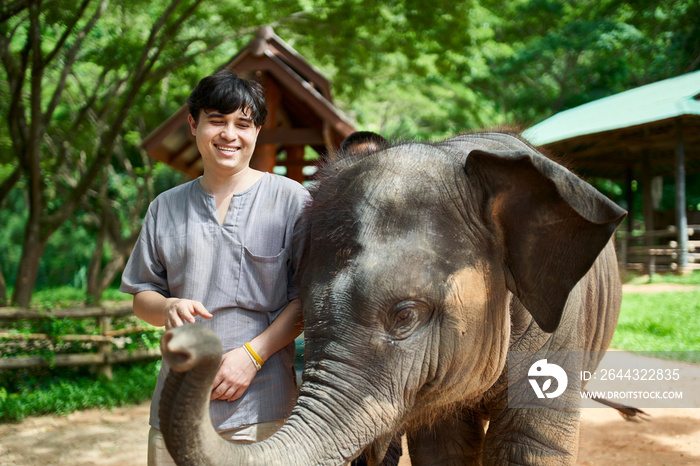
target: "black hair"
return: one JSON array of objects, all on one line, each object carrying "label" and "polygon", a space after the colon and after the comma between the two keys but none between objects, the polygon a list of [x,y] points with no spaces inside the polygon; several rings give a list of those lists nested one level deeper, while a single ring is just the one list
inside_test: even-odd
[{"label": "black hair", "polygon": [[259,127],[263,125],[267,116],[267,110],[264,90],[260,82],[255,79],[240,79],[232,70],[224,69],[214,74],[201,79],[188,98],[187,103],[191,115],[197,122],[201,110],[213,109],[224,114],[229,114],[241,109],[249,110],[255,126]]},{"label": "black hair", "polygon": [[340,148],[341,152],[353,152],[357,146],[365,144],[372,146],[371,152],[383,149],[388,145],[388,141],[383,137],[376,133],[368,131],[356,131],[347,136],[341,143]]}]

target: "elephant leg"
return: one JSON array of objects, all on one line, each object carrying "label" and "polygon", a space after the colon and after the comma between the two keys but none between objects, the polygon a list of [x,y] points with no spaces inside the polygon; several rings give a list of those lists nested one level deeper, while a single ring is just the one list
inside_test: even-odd
[{"label": "elephant leg", "polygon": [[401,435],[397,434],[391,434],[384,437],[380,437],[367,447],[360,456],[351,463],[351,466],[396,466],[398,463],[402,454],[401,439]]},{"label": "elephant leg", "polygon": [[519,464],[524,465],[566,465],[575,463],[578,449],[580,414],[578,409],[521,408],[523,409],[505,409],[492,413],[484,444],[483,465]]},{"label": "elephant leg", "polygon": [[485,421],[482,416],[472,411],[467,410],[453,414],[439,422],[428,427],[406,433],[410,458],[412,466],[429,465],[450,465],[481,464],[480,459],[483,446],[485,431]]},{"label": "elephant leg", "polygon": [[401,448],[401,434],[392,434],[377,439],[368,446],[351,464],[351,466],[396,466],[401,458],[402,453]]}]

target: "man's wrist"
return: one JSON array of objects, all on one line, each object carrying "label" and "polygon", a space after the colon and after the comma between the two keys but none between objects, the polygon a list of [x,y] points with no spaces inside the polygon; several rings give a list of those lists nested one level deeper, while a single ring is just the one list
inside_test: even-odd
[{"label": "man's wrist", "polygon": [[250,344],[250,342],[246,342],[243,347],[258,371],[261,369],[265,362],[255,351]]}]

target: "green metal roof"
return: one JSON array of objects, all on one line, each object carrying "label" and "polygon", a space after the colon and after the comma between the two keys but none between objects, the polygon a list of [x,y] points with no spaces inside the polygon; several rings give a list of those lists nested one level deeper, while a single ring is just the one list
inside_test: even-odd
[{"label": "green metal roof", "polygon": [[575,137],[635,126],[685,115],[700,115],[700,71],[696,71],[640,87],[601,99],[558,113],[523,132],[522,136],[534,145],[543,145]]}]

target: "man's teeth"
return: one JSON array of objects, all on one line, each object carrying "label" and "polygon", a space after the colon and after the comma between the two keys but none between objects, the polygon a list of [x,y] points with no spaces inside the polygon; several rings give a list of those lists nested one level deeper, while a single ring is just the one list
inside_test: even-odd
[{"label": "man's teeth", "polygon": [[227,147],[221,146],[214,146],[218,149],[225,152],[234,152],[238,150],[238,148]]}]

